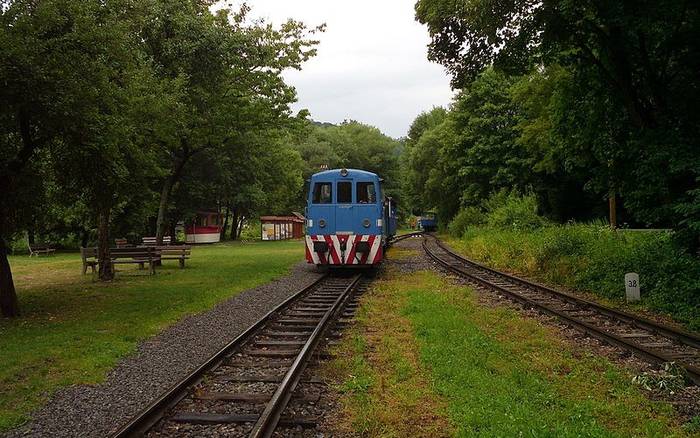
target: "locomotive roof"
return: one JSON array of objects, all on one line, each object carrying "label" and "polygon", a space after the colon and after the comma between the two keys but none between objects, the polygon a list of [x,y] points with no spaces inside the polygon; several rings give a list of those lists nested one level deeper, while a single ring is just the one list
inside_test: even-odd
[{"label": "locomotive roof", "polygon": [[362,170],[354,169],[347,169],[348,175],[344,177],[340,175],[341,169],[333,169],[329,170],[323,171],[312,175],[311,179],[324,178],[332,178],[336,179],[343,178],[358,178],[375,179],[379,179],[378,175],[374,173]]}]

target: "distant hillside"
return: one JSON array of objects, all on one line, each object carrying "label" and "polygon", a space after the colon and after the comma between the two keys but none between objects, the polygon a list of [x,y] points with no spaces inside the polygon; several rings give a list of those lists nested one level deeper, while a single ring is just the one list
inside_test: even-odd
[{"label": "distant hillside", "polygon": [[326,128],[337,126],[338,125],[328,122],[321,122],[313,120],[311,120],[311,122],[313,125],[321,127]]}]

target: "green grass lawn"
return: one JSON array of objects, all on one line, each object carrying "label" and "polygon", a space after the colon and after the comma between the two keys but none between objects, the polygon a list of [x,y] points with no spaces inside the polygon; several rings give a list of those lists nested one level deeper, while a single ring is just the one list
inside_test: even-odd
[{"label": "green grass lawn", "polygon": [[177,261],[165,262],[154,277],[128,265],[119,266],[115,282],[107,283],[94,282],[91,275],[81,275],[81,263],[79,254],[58,254],[52,257],[34,258],[15,256],[10,258],[22,312],[21,318],[0,320],[0,432],[14,427],[27,420],[27,414],[42,403],[53,390],[64,385],[100,382],[119,359],[133,352],[138,342],[157,333],[186,315],[204,311],[244,290],[270,281],[287,273],[291,265],[303,259],[303,245],[297,241],[222,244],[195,247],[185,270],[178,269]]},{"label": "green grass lawn", "polygon": [[[563,340],[554,328],[545,326],[510,309],[489,307],[478,303],[474,291],[467,287],[450,285],[434,272],[420,272],[409,275],[397,274],[376,283],[372,291],[364,296],[358,319],[359,323],[340,347],[338,358],[331,365],[331,371],[344,382],[339,386],[347,412],[347,429],[369,436],[489,436],[575,437],[686,436],[698,433],[697,420],[682,426],[668,403],[650,401],[632,381],[630,373],[605,359],[579,350]],[[428,420],[437,425],[437,429],[429,429]]]}]

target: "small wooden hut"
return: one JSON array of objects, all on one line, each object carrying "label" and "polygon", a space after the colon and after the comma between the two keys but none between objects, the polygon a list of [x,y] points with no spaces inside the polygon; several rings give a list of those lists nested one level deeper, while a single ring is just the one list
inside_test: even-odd
[{"label": "small wooden hut", "polygon": [[298,239],[302,238],[304,234],[304,226],[305,220],[304,216],[298,213],[294,213],[290,216],[260,216],[261,226],[261,240],[266,241],[279,240]]}]

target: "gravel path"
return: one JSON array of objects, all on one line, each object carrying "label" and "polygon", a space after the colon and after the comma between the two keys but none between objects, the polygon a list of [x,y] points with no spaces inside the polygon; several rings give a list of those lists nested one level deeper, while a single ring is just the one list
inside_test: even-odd
[{"label": "gravel path", "polygon": [[241,333],[275,306],[293,293],[317,279],[321,274],[304,262],[294,267],[289,275],[259,287],[245,291],[204,313],[187,317],[157,335],[141,343],[135,354],[122,360],[107,376],[105,382],[97,386],[77,385],[58,390],[45,406],[33,413],[31,422],[17,430],[9,432],[6,437],[38,436],[51,437],[103,437],[113,433],[134,415]]}]

